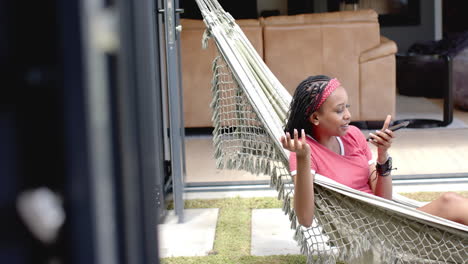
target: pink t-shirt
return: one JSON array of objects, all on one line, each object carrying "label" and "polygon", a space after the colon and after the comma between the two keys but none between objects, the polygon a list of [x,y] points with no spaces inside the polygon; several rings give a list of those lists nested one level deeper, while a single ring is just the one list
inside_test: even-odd
[{"label": "pink t-shirt", "polygon": [[[312,173],[317,173],[332,179],[340,183],[361,191],[373,194],[369,184],[369,175],[370,177],[369,165],[373,163],[372,159],[372,155],[365,138],[361,131],[356,126],[349,126],[347,133],[342,137],[337,137],[341,150],[341,155],[334,152],[319,143],[314,139],[308,135],[306,141],[311,147],[311,167]],[[289,161],[291,172],[294,176],[297,172],[296,153],[291,151]]]}]

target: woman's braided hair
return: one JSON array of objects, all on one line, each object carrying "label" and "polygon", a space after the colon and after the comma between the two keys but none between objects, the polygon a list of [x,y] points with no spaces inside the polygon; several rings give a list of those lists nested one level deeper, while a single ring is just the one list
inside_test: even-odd
[{"label": "woman's braided hair", "polygon": [[321,99],[325,88],[331,79],[330,77],[323,75],[319,75],[315,76],[311,76],[301,82],[295,90],[289,109],[287,122],[284,129],[285,132],[289,132],[292,136],[296,128],[300,134],[301,129],[304,129],[306,134],[313,136],[312,133],[312,125],[308,118],[317,110],[317,106]]}]

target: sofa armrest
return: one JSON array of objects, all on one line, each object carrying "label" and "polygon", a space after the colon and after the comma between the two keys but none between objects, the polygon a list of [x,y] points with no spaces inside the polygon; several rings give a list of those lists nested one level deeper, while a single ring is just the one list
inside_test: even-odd
[{"label": "sofa armrest", "polygon": [[389,114],[395,117],[396,109],[396,60],[394,54],[390,53],[386,56],[381,55],[365,62],[359,64],[360,84],[360,116],[361,120],[372,121],[382,121]]},{"label": "sofa armrest", "polygon": [[388,39],[388,38],[381,36],[380,39],[380,43],[379,45],[375,47],[365,51],[360,55],[359,62],[362,63],[376,59],[397,53],[397,46],[394,41]]}]

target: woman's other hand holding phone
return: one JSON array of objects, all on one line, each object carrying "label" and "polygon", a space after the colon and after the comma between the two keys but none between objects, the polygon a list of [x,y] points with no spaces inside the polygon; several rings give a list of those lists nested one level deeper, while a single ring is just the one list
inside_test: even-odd
[{"label": "woman's other hand holding phone", "polygon": [[391,120],[391,115],[388,115],[381,130],[376,130],[375,133],[371,133],[369,134],[371,138],[370,142],[375,146],[377,147],[378,151],[378,156],[377,161],[382,164],[386,162],[388,156],[387,152],[390,147],[391,147],[393,138],[395,137],[393,131],[389,130],[388,128],[390,124]]}]

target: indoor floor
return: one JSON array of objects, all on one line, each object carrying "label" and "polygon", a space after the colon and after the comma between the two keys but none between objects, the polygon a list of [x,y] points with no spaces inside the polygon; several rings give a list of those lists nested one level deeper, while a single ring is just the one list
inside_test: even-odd
[{"label": "indoor floor", "polygon": [[[393,158],[393,166],[398,169],[392,172],[395,178],[410,178],[416,176],[431,178],[442,176],[468,176],[468,112],[454,109],[454,122],[449,127],[422,129],[402,129],[397,132],[397,138],[389,152]],[[255,175],[241,171],[218,170],[215,166],[215,161],[213,157],[213,147],[210,135],[187,136],[185,141],[187,171],[185,182],[189,184],[214,183],[235,184],[243,182],[269,181],[269,176]],[[442,113],[442,100],[434,99],[398,97],[407,105],[402,107],[397,104],[397,116],[411,116],[412,112],[417,119],[421,113],[417,108],[429,110],[434,109]],[[426,112],[421,115],[431,117],[431,113]],[[427,107],[421,105],[428,102],[432,104]],[[405,113],[398,112],[405,107]],[[409,104],[414,109],[407,110]],[[373,151],[376,147],[370,146]],[[363,131],[366,135],[369,131]]]}]

